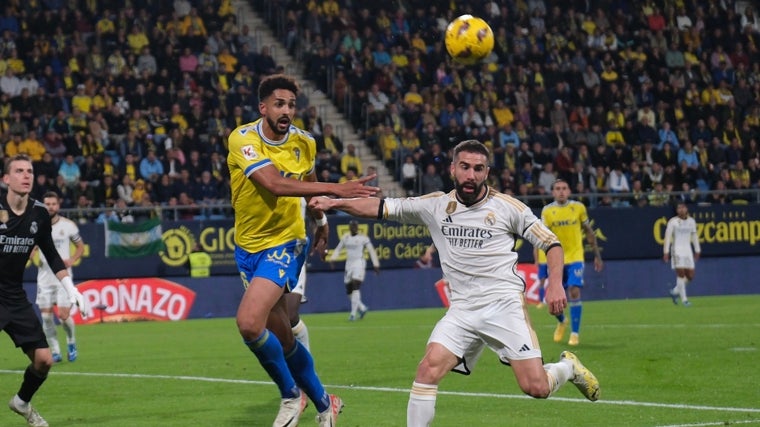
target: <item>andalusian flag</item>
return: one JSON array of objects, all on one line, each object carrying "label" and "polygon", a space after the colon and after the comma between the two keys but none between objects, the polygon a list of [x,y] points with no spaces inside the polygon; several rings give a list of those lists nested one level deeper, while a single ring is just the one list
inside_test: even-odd
[{"label": "andalusian flag", "polygon": [[140,257],[158,253],[165,250],[165,246],[162,238],[161,219],[151,219],[140,223],[121,223],[106,221],[105,226],[105,235],[106,257],[121,258],[129,258]]}]

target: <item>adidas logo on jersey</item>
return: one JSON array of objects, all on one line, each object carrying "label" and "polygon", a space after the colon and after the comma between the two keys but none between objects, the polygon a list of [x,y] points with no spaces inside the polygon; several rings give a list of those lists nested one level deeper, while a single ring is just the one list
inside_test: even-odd
[{"label": "adidas logo on jersey", "polygon": [[526,344],[523,344],[521,348],[518,350],[519,352],[530,351],[530,347]]},{"label": "adidas logo on jersey", "polygon": [[450,215],[449,215],[445,218],[444,218],[442,222],[449,223],[453,223],[453,221]]}]

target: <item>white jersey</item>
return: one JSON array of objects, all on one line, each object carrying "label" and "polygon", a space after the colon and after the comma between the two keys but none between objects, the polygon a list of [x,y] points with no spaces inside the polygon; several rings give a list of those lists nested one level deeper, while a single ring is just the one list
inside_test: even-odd
[{"label": "white jersey", "polygon": [[690,216],[685,219],[675,216],[668,221],[665,233],[664,245],[663,250],[665,255],[672,252],[674,256],[679,255],[692,254],[692,244],[694,252],[700,253],[701,249],[697,234],[697,229],[695,220]]},{"label": "white jersey", "polygon": [[345,249],[346,257],[345,269],[346,273],[345,282],[347,283],[353,280],[363,281],[366,268],[366,261],[364,257],[365,248],[369,255],[372,263],[375,268],[380,267],[378,256],[375,249],[368,236],[361,234],[352,235],[347,233],[341,237],[340,241],[328,258],[328,261],[333,261],[337,259],[343,249]]},{"label": "white jersey", "polygon": [[686,269],[693,270],[695,267],[695,263],[692,250],[692,245],[695,253],[700,253],[700,246],[697,234],[696,223],[693,218],[689,216],[685,219],[675,216],[668,221],[666,229],[663,251],[666,255],[670,253],[671,265],[672,269]]},{"label": "white jersey", "polygon": [[[296,285],[290,292],[299,294],[303,297],[305,295],[306,277],[306,266],[307,262],[305,260],[303,265],[301,268],[298,279]],[[304,219],[304,223],[306,224],[307,238],[309,238],[309,216],[307,210],[307,202],[303,197],[301,200],[301,205],[302,215]],[[310,251],[310,244],[309,249]],[[308,251],[307,256],[308,258]]]},{"label": "white jersey", "polygon": [[449,282],[451,297],[451,306],[478,308],[504,297],[512,297],[525,291],[525,284],[515,270],[519,254],[514,250],[517,236],[522,236],[535,247],[544,250],[559,243],[557,238],[525,204],[490,187],[486,198],[471,206],[465,206],[456,199],[455,191],[447,193],[438,192],[417,198],[395,199],[385,199],[385,218],[405,223],[427,224],[437,250],[444,275]]},{"label": "white jersey", "polygon": [[[60,216],[58,220],[52,224],[52,236],[56,248],[62,260],[71,259],[70,242],[75,244],[81,240],[78,227],[75,222]],[[38,286],[59,286],[59,281],[51,269],[41,251],[38,251],[40,262],[40,266],[38,270],[37,280]],[[73,277],[71,268],[68,268],[69,276]]]}]

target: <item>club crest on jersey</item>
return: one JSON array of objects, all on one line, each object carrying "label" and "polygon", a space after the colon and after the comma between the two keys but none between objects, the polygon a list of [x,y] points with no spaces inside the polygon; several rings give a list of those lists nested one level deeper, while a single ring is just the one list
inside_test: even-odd
[{"label": "club crest on jersey", "polygon": [[484,220],[484,223],[489,226],[494,226],[496,223],[496,218],[494,213],[493,212],[489,212]]},{"label": "club crest on jersey", "polygon": [[241,148],[241,152],[243,156],[246,160],[253,160],[257,158],[258,158],[258,154],[257,154],[252,145],[246,145],[242,147]]},{"label": "club crest on jersey", "polygon": [[449,215],[455,212],[457,206],[457,202],[453,201],[452,201],[448,203],[446,210],[446,214]]},{"label": "club crest on jersey", "polygon": [[300,161],[301,155],[301,150],[299,148],[295,148],[293,151],[294,154],[296,158],[296,161]]},{"label": "club crest on jersey", "polygon": [[38,226],[36,221],[33,221],[30,226],[30,233],[32,234],[36,234],[38,230]]},{"label": "club crest on jersey", "polygon": [[0,210],[0,222],[5,223],[7,223],[9,219],[9,214],[7,210]]}]

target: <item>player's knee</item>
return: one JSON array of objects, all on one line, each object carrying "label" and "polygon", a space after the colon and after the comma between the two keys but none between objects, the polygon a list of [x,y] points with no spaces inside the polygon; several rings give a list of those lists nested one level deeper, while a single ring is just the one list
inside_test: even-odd
[{"label": "player's knee", "polygon": [[427,358],[423,358],[423,360],[419,363],[415,381],[427,384],[435,384],[439,383],[441,378],[448,372],[443,366],[439,366],[433,363]]},{"label": "player's knee", "polygon": [[41,374],[45,375],[49,372],[52,367],[54,363],[51,356],[51,358],[47,359],[42,363],[38,365],[35,365],[35,369]]},{"label": "player's knee", "polygon": [[52,367],[54,363],[50,352],[43,353],[37,352],[33,361],[32,365],[32,369],[42,376],[46,375]]},{"label": "player's knee", "polygon": [[239,315],[236,320],[239,332],[242,337],[247,340],[252,340],[260,336],[264,332],[265,324],[262,322],[257,322],[255,318],[248,317],[244,317]]},{"label": "player's knee", "polygon": [[531,381],[526,384],[520,384],[522,391],[526,394],[534,398],[544,399],[548,397],[550,393],[548,382],[544,381]]}]

